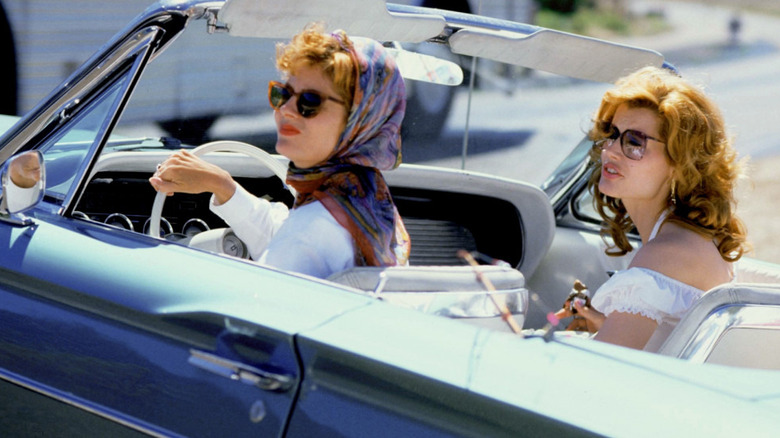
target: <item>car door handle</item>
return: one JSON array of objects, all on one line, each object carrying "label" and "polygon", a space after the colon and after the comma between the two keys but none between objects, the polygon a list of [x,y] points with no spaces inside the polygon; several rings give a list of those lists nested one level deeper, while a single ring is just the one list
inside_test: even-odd
[{"label": "car door handle", "polygon": [[261,389],[266,391],[283,392],[293,387],[294,377],[287,375],[268,372],[236,361],[231,360],[209,353],[193,349],[191,349],[188,361],[190,364],[197,367],[236,381],[256,386]]}]

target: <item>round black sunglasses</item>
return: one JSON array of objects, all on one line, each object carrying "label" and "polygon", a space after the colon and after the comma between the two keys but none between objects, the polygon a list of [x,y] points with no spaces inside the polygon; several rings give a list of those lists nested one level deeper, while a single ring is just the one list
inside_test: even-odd
[{"label": "round black sunglasses", "polygon": [[319,112],[325,100],[331,100],[344,106],[345,102],[339,99],[325,95],[314,90],[303,90],[299,92],[295,92],[289,85],[276,81],[270,81],[268,91],[269,102],[272,108],[276,110],[280,109],[283,105],[293,97],[297,96],[296,103],[296,107],[299,114],[305,118],[310,118],[316,116]]}]

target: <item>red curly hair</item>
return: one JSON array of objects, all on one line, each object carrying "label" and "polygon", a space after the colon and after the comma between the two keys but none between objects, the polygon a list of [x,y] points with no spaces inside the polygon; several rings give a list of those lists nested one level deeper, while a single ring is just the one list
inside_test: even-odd
[{"label": "red curly hair", "polygon": [[[736,152],[726,131],[722,116],[717,106],[702,90],[666,69],[647,67],[620,79],[614,88],[606,92],[594,119],[594,125],[588,135],[595,145],[590,153],[591,160],[597,164],[590,178],[589,186],[594,198],[594,205],[604,221],[602,233],[608,246],[606,254],[618,256],[628,253],[632,248],[626,234],[634,227],[621,200],[602,194],[598,188],[601,172],[601,143],[610,134],[607,130],[619,106],[624,104],[631,108],[645,108],[654,111],[659,116],[661,137],[665,139],[665,152],[673,168],[672,181],[675,187],[674,202],[670,196],[669,207],[673,209],[668,219],[714,240],[723,259],[730,262],[738,260],[746,250],[746,229],[742,221],[735,214],[736,204],[734,190],[741,171]],[[612,243],[606,240],[607,235],[612,238]]]},{"label": "red curly hair", "polygon": [[357,69],[350,50],[354,50],[352,42],[343,31],[337,31],[331,34],[324,33],[324,26],[319,23],[311,23],[303,31],[295,35],[289,43],[279,43],[276,47],[276,66],[286,79],[295,74],[300,67],[305,66],[322,68],[323,72],[332,82],[339,95],[346,104],[346,108],[351,108],[358,74]]}]

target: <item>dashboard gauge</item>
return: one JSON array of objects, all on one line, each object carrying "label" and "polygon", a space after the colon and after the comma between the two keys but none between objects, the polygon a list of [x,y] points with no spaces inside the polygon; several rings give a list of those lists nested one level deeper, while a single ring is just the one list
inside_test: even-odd
[{"label": "dashboard gauge", "polygon": [[[160,237],[164,237],[169,234],[173,233],[173,228],[170,222],[164,218],[160,218]],[[150,223],[150,219],[147,219],[144,224],[143,229],[143,234],[149,234]]]},{"label": "dashboard gauge", "polygon": [[182,228],[182,233],[187,236],[193,236],[199,233],[207,231],[210,229],[206,222],[201,219],[196,218],[192,218],[185,222]]},{"label": "dashboard gauge", "polygon": [[119,213],[112,213],[105,219],[104,223],[108,225],[129,230],[135,230],[131,221],[126,215]]},{"label": "dashboard gauge", "polygon": [[222,244],[223,248],[223,253],[234,257],[243,258],[248,258],[248,250],[245,244],[231,231],[224,233]]}]

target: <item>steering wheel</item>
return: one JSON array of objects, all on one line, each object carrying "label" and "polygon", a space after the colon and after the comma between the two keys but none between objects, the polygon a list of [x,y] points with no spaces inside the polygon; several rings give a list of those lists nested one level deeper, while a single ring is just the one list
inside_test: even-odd
[{"label": "steering wheel", "polygon": [[[242,142],[227,140],[221,140],[204,144],[192,150],[192,154],[196,156],[201,156],[213,152],[231,152],[242,153],[258,160],[267,168],[273,172],[283,183],[286,179],[287,169],[281,162],[263,150],[252,145]],[[150,218],[148,235],[160,237],[160,225],[164,203],[167,196],[162,192],[158,192],[154,201]],[[292,187],[284,185],[292,194],[294,198],[297,192]],[[220,232],[219,237],[221,239],[225,237],[225,232]],[[223,245],[217,245],[220,249]]]}]

